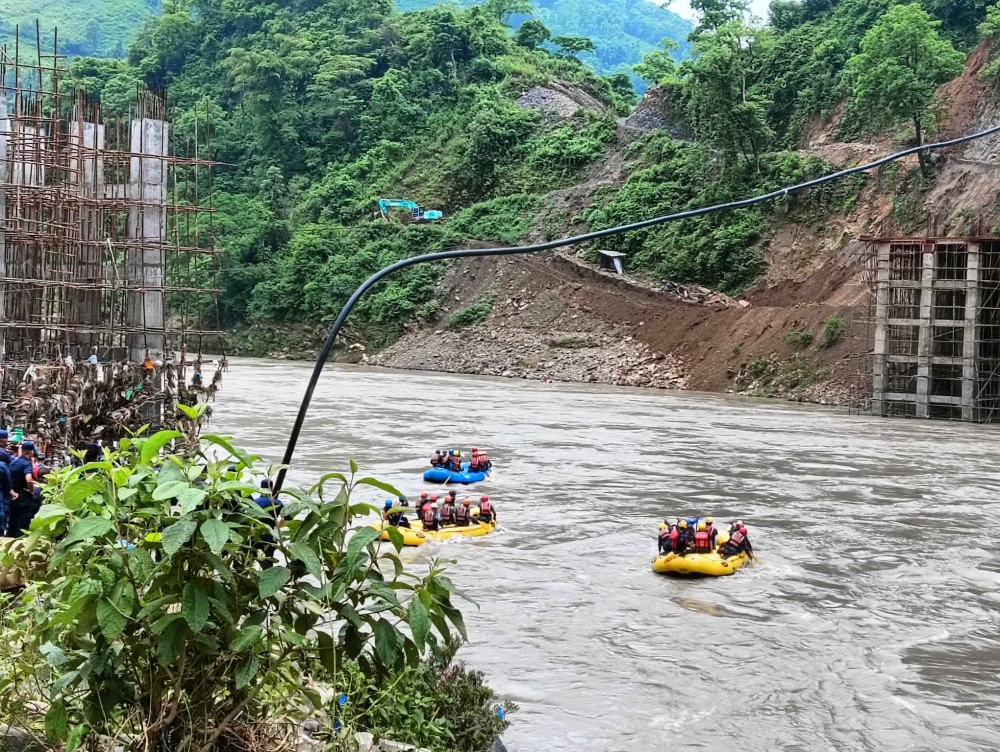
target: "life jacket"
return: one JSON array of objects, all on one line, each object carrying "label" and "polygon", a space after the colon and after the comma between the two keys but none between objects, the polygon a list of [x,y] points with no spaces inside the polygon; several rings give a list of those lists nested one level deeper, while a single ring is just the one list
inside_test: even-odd
[{"label": "life jacket", "polygon": [[492,507],[490,501],[484,501],[480,503],[480,515],[492,515]]},{"label": "life jacket", "polygon": [[453,507],[450,503],[445,503],[440,510],[441,516],[443,521],[450,521],[453,513]]},{"label": "life jacket", "polygon": [[452,470],[456,472],[460,472],[462,463],[461,458],[456,456],[450,459],[450,465]]},{"label": "life jacket", "polygon": [[463,505],[459,505],[456,509],[455,513],[457,522],[465,522],[469,517],[469,507]]},{"label": "life jacket", "polygon": [[488,469],[490,465],[489,456],[485,453],[479,453],[479,467],[484,470]]},{"label": "life jacket", "polygon": [[706,551],[710,549],[710,538],[707,531],[697,531],[694,536],[696,549]]},{"label": "life jacket", "polygon": [[422,518],[424,525],[433,525],[435,521],[435,513],[433,507],[427,504],[424,509],[422,516]]},{"label": "life jacket", "polygon": [[668,532],[669,537],[672,547],[676,549],[680,536],[680,531],[675,527],[671,527]]},{"label": "life jacket", "polygon": [[746,537],[744,532],[745,528],[741,528],[733,532],[730,537],[730,543],[734,546],[738,547],[742,545]]},{"label": "life jacket", "polygon": [[666,529],[659,532],[659,538],[661,542],[669,539],[671,535],[671,531]]}]

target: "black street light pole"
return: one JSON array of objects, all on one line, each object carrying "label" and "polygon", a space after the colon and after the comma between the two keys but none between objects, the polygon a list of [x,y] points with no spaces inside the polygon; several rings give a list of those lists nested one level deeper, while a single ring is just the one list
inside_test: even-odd
[{"label": "black street light pole", "polygon": [[531,254],[546,250],[578,244],[678,220],[702,216],[721,211],[744,208],[841,179],[850,175],[872,170],[910,155],[955,146],[1000,132],[1000,125],[986,130],[947,141],[913,147],[866,164],[854,167],[758,196],[740,200],[653,218],[630,224],[539,244],[507,248],[465,249],[419,255],[399,261],[379,271],[366,280],[351,296],[336,319],[320,352],[301,403],[282,461],[282,466],[277,476],[272,493],[277,494],[281,489],[318,381],[338,335],[347,317],[360,298],[379,281],[397,271],[422,263],[458,258]]}]

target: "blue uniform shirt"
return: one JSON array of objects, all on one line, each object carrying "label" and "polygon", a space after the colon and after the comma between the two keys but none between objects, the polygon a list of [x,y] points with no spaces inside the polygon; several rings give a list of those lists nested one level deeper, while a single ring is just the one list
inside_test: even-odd
[{"label": "blue uniform shirt", "polygon": [[19,494],[23,494],[21,501],[25,501],[30,496],[26,480],[26,476],[32,474],[33,470],[30,460],[20,456],[18,456],[11,461],[9,468],[12,486],[13,490]]}]

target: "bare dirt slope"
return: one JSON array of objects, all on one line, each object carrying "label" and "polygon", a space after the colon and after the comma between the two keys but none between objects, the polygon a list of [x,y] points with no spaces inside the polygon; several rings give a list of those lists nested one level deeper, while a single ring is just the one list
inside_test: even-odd
[{"label": "bare dirt slope", "polygon": [[[996,198],[1000,193],[1000,139],[955,149],[937,158],[936,178],[930,188],[911,189],[899,175],[915,175],[916,159],[905,162],[893,172],[872,174],[850,212],[810,223],[779,216],[761,249],[769,270],[746,295],[748,305],[718,305],[687,302],[682,297],[595,269],[568,253],[503,259],[471,260],[455,265],[442,280],[445,311],[438,328],[415,331],[378,356],[376,362],[389,366],[546,379],[582,381],[717,391],[736,391],[844,404],[866,386],[856,377],[858,357],[867,346],[866,332],[851,323],[866,311],[861,265],[865,235],[904,232],[906,222],[921,221],[940,234],[971,232],[971,226],[992,228],[1000,220]],[[531,237],[536,241],[583,230],[577,218],[596,190],[625,181],[627,134],[576,186],[551,193]],[[946,136],[983,129],[999,122],[996,94],[977,75],[988,58],[988,51],[976,50],[962,75],[941,89],[950,103]],[[807,128],[803,147],[841,166],[860,164],[900,149],[890,137],[874,143],[836,143],[837,111],[832,121]],[[458,330],[447,327],[449,315],[488,294],[496,299],[490,316],[478,324]],[[824,343],[824,330],[831,317],[844,319],[845,331],[833,342]],[[909,221],[899,207],[909,208]]]}]

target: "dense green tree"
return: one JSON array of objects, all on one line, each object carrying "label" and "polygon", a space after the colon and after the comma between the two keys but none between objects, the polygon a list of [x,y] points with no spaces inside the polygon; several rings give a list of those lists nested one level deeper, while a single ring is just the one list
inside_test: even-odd
[{"label": "dense green tree", "polygon": [[552,38],[552,42],[559,48],[559,52],[564,56],[574,58],[579,54],[584,53],[591,53],[596,50],[596,46],[592,40],[584,36],[568,35],[560,35]]},{"label": "dense green tree", "polygon": [[489,14],[505,25],[508,25],[511,17],[518,14],[525,15],[530,15],[534,9],[531,0],[485,0],[483,7]]},{"label": "dense green tree", "polygon": [[[913,124],[918,145],[923,143],[923,134],[928,120],[937,86],[961,72],[963,55],[937,33],[942,22],[933,20],[918,3],[894,6],[868,31],[861,44],[861,51],[849,61],[854,107],[863,108],[873,123],[892,124],[908,121]],[[920,153],[920,164],[925,167],[924,155]]]},{"label": "dense green tree", "polygon": [[723,152],[727,161],[742,159],[746,164],[755,166],[773,138],[773,132],[766,119],[770,101],[753,84],[759,77],[759,48],[766,37],[766,31],[750,26],[739,20],[733,20],[714,30],[699,34],[695,43],[696,57],[682,66],[682,75],[685,83],[688,116],[697,136]]},{"label": "dense green tree", "polygon": [[521,46],[530,49],[535,49],[551,38],[551,33],[544,23],[536,19],[530,19],[520,26],[514,36],[515,42]]},{"label": "dense green tree", "polygon": [[677,70],[677,64],[673,58],[678,46],[677,42],[671,39],[665,39],[660,42],[659,48],[647,54],[639,64],[632,67],[635,73],[650,84],[662,84],[670,82],[675,77]]},{"label": "dense green tree", "polygon": [[699,14],[699,22],[691,37],[695,39],[706,32],[715,32],[724,26],[738,20],[744,20],[744,16],[748,10],[749,6],[748,0],[691,0],[691,8]]}]

